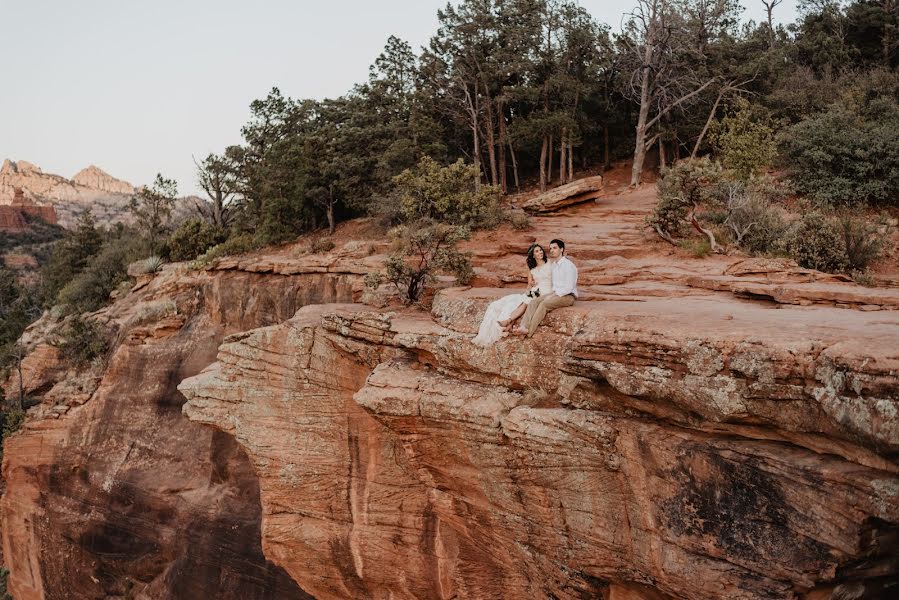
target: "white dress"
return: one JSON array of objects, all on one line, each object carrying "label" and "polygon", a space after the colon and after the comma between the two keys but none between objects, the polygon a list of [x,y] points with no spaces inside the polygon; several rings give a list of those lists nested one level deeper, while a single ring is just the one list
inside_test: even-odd
[{"label": "white dress", "polygon": [[[499,327],[498,321],[507,319],[520,304],[528,304],[533,299],[524,293],[506,295],[496,300],[489,305],[482,320],[477,336],[471,342],[480,346],[489,346],[508,334]],[[540,295],[551,294],[552,287],[551,265],[547,262],[529,271],[535,283],[535,288],[539,289]]]}]

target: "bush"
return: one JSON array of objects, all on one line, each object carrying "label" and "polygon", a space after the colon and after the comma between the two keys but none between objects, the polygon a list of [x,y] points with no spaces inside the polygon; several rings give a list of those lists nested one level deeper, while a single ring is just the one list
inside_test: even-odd
[{"label": "bush", "polygon": [[210,248],[225,241],[228,236],[225,231],[199,219],[193,219],[185,222],[167,239],[168,254],[171,261],[177,261],[192,260],[203,254]]},{"label": "bush", "polygon": [[727,227],[735,242],[744,249],[753,253],[783,253],[789,229],[782,210],[778,205],[787,191],[775,180],[768,176],[753,176],[744,181],[726,181],[721,184],[719,202],[723,209],[721,224]]},{"label": "bush", "polygon": [[704,205],[715,205],[718,201],[719,187],[723,179],[723,171],[720,165],[705,158],[678,161],[673,167],[663,171],[662,178],[658,184],[658,201],[653,214],[648,218],[647,223],[662,234],[672,237],[686,235],[689,215],[693,210]]},{"label": "bush", "polygon": [[[396,245],[396,251],[387,259],[385,279],[394,285],[406,303],[417,302],[427,284],[431,283],[438,272],[453,274],[461,284],[466,284],[474,277],[469,255],[460,252],[455,248],[458,242],[471,236],[467,227],[456,226],[424,220],[411,225],[401,226],[392,230],[390,234]],[[373,285],[376,279],[372,276],[366,283]]]},{"label": "bush", "polygon": [[787,244],[787,249],[790,255],[803,267],[828,272],[844,272],[848,266],[848,261],[840,229],[836,223],[818,210],[813,210],[804,214],[794,227]]},{"label": "bush", "polygon": [[196,259],[194,266],[201,267],[209,264],[215,260],[222,257],[246,253],[261,247],[262,243],[251,234],[241,234],[229,238],[224,242],[210,248],[202,255]]},{"label": "bush", "polygon": [[474,229],[494,226],[500,222],[503,214],[499,204],[500,191],[495,186],[477,185],[480,175],[477,165],[467,165],[461,160],[446,167],[442,167],[430,157],[424,156],[413,169],[407,169],[394,178],[395,188],[382,211],[401,215],[402,222],[409,223],[424,218],[452,225],[463,226]]},{"label": "bush", "polygon": [[153,274],[161,271],[165,263],[163,259],[159,256],[150,256],[144,260],[141,269],[144,274]]},{"label": "bush", "polygon": [[737,98],[735,106],[735,110],[718,122],[712,130],[710,139],[722,164],[733,172],[741,179],[746,179],[771,165],[776,155],[777,149],[773,127],[767,115],[761,113],[761,109],[753,106],[743,98]]},{"label": "bush", "polygon": [[745,218],[753,223],[742,239],[740,246],[751,253],[764,254],[781,254],[785,252],[790,229],[789,223],[785,219],[782,211],[776,207],[757,200],[747,207]]},{"label": "bush", "polygon": [[[0,441],[5,441],[5,439],[20,429],[25,420],[25,411],[19,408],[8,408],[2,405],[2,413],[0,413]],[[0,457],[2,457],[2,443],[0,443]]]},{"label": "bush", "polygon": [[522,211],[516,211],[514,212],[510,212],[508,218],[509,222],[513,229],[518,230],[527,230],[531,228],[531,223],[529,215]]},{"label": "bush", "polygon": [[691,238],[679,241],[679,246],[688,252],[693,256],[697,258],[702,258],[708,256],[711,251],[711,246],[708,239],[704,238]]},{"label": "bush", "polygon": [[836,104],[824,113],[812,116],[786,130],[780,137],[782,151],[789,161],[790,175],[797,190],[832,205],[856,205],[860,203],[877,202],[899,204],[899,110],[894,100],[878,98],[865,108]]},{"label": "bush", "polygon": [[70,319],[63,329],[60,339],[56,345],[62,358],[74,366],[83,367],[95,359],[103,357],[109,349],[109,344],[107,338],[107,333],[98,323],[85,319],[79,314]]},{"label": "bush", "polygon": [[863,214],[844,211],[838,217],[847,264],[847,269],[851,272],[863,272],[871,264],[880,258],[888,245],[891,233],[889,224],[885,217],[872,222]]},{"label": "bush", "polygon": [[92,259],[89,264],[60,290],[57,299],[59,304],[67,305],[71,310],[78,313],[95,311],[108,302],[110,294],[119,284],[127,279],[127,265],[136,259],[138,254],[144,250],[141,242],[126,235],[112,239],[106,242],[99,254]]},{"label": "bush", "polygon": [[317,238],[312,241],[310,248],[310,252],[313,254],[317,254],[327,252],[334,249],[335,245],[333,241],[327,238]]}]

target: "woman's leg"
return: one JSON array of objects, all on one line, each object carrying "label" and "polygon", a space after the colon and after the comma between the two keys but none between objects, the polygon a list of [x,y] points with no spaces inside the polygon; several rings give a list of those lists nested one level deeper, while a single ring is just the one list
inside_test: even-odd
[{"label": "woman's leg", "polygon": [[521,303],[510,315],[507,319],[498,321],[501,328],[505,329],[509,327],[519,318],[523,315],[526,310],[527,306],[525,303]]}]

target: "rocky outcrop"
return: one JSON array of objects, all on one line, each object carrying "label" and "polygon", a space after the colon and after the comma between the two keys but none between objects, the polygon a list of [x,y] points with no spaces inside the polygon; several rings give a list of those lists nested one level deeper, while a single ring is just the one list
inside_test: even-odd
[{"label": "rocky outcrop", "polygon": [[88,188],[101,191],[129,195],[135,193],[135,188],[129,183],[115,178],[94,165],[90,166],[78,172],[71,180],[76,184]]},{"label": "rocky outcrop", "polygon": [[[817,590],[866,585],[876,594],[877,574],[897,574],[895,534],[899,523],[899,470],[889,459],[899,442],[896,419],[899,319],[854,312],[854,342],[848,343],[828,326],[831,314],[780,311],[779,319],[759,329],[764,307],[740,308],[713,300],[604,303],[555,313],[546,330],[527,343],[509,339],[483,351],[468,342],[484,306],[483,293],[447,291],[437,295],[432,321],[417,314],[380,314],[346,306],[306,308],[288,323],[236,338],[221,347],[218,363],[179,387],[188,397],[185,415],[236,436],[260,474],[265,552],[316,597],[536,597],[576,598],[597,596],[612,587],[650,587],[672,598],[755,598],[803,596]],[[685,315],[706,314],[704,323],[686,322]]]},{"label": "rocky outcrop", "polygon": [[[96,364],[86,370],[65,365],[52,345],[39,344],[23,363],[25,390],[43,401],[31,410],[26,427],[6,442],[3,467],[6,489],[0,508],[5,563],[11,571],[10,589],[15,599],[114,597],[171,598],[307,598],[303,588],[262,554],[258,481],[243,449],[230,437],[184,419],[180,412],[184,399],[174,386],[212,362],[221,339],[230,333],[287,320],[302,305],[314,302],[353,301],[352,279],[338,275],[268,277],[235,271],[189,273],[175,270],[139,284],[124,300],[95,315],[118,341],[107,366]],[[23,339],[32,344],[38,336],[31,333]],[[32,329],[51,328],[40,322]]]},{"label": "rocky outcrop", "polygon": [[[221,261],[202,273],[175,265],[142,280],[116,303],[93,316],[114,331],[115,350],[108,363],[74,370],[46,342],[52,324],[43,320],[22,339],[35,351],[23,362],[24,380],[41,403],[30,410],[25,429],[8,440],[2,469],[8,486],[0,506],[4,554],[16,600],[60,597],[377,598],[718,599],[887,597],[899,582],[899,315],[896,288],[866,288],[783,261],[720,256],[696,259],[659,242],[642,226],[655,198],[644,188],[532,218],[529,232],[482,231],[466,245],[474,260],[477,287],[440,289],[430,309],[363,306],[362,275],[382,265],[387,243],[352,223],[355,239],[327,254],[308,254],[309,241]],[[487,349],[469,343],[489,302],[524,282],[523,252],[531,242],[561,237],[579,268],[581,300],[573,307],[551,313],[532,340],[506,339]]]},{"label": "rocky outcrop", "polygon": [[[97,222],[106,225],[118,223],[130,223],[132,218],[128,209],[130,200],[136,189],[130,183],[114,178],[97,167],[92,165],[76,174],[72,181],[58,175],[43,172],[39,167],[25,161],[13,161],[6,159],[0,168],[0,206],[14,204],[17,190],[30,202],[52,208],[60,225],[70,227],[75,224],[82,213],[90,209]],[[174,212],[177,217],[193,213],[195,197],[177,199]]]}]

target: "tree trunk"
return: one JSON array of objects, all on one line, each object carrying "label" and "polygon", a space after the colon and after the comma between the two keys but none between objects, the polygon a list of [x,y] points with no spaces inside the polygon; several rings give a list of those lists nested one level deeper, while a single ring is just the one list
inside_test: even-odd
[{"label": "tree trunk", "polygon": [[464,88],[465,98],[469,115],[469,123],[471,128],[473,140],[473,155],[474,164],[477,168],[476,173],[475,184],[476,190],[480,191],[481,181],[481,166],[479,136],[478,105],[478,97],[477,93],[472,97],[466,84]]},{"label": "tree trunk", "polygon": [[485,111],[486,121],[486,141],[490,171],[492,185],[498,185],[498,180],[496,154],[495,129],[495,125],[493,115],[493,107],[494,103],[488,94],[486,97],[487,107]]},{"label": "tree trunk", "polygon": [[560,147],[559,170],[559,183],[562,184],[566,183],[566,154],[567,148],[566,131],[563,127],[560,137]]},{"label": "tree trunk", "polygon": [[664,143],[661,136],[658,141],[659,151],[659,163],[660,169],[665,169],[667,165],[666,162],[666,156]]},{"label": "tree trunk", "polygon": [[335,231],[334,204],[335,204],[333,190],[333,185],[329,189],[329,199],[326,212],[328,222],[329,230],[329,235],[333,235]]},{"label": "tree trunk", "polygon": [[572,142],[569,136],[568,147],[568,174],[567,179],[569,182],[574,180],[573,173],[573,149]]},{"label": "tree trunk", "polygon": [[608,170],[611,166],[610,156],[610,152],[609,129],[607,124],[603,128],[603,169]]},{"label": "tree trunk", "polygon": [[519,191],[520,184],[519,183],[519,176],[517,160],[511,140],[508,140],[509,155],[510,155],[513,167],[513,171],[514,183],[516,191]]},{"label": "tree trunk", "polygon": [[631,179],[630,186],[636,186],[640,184],[645,157],[646,149],[646,140],[648,115],[650,107],[650,71],[649,67],[644,67],[641,88],[641,99],[636,130],[636,137]]},{"label": "tree trunk", "polygon": [[691,158],[695,158],[702,142],[713,120],[720,102],[728,89],[726,84],[720,91],[709,114],[705,124],[698,137],[691,154]]},{"label": "tree trunk", "polygon": [[504,194],[508,192],[507,179],[506,151],[507,141],[507,132],[506,123],[503,105],[501,101],[497,101],[497,114],[499,134],[498,151],[500,185],[501,189]]},{"label": "tree trunk", "polygon": [[548,141],[548,136],[544,135],[541,148],[540,163],[540,188],[541,192],[546,191],[547,179],[547,171],[546,169]]},{"label": "tree trunk", "polygon": [[549,141],[547,159],[547,182],[550,183],[552,182],[553,146],[553,136],[549,134]]}]

